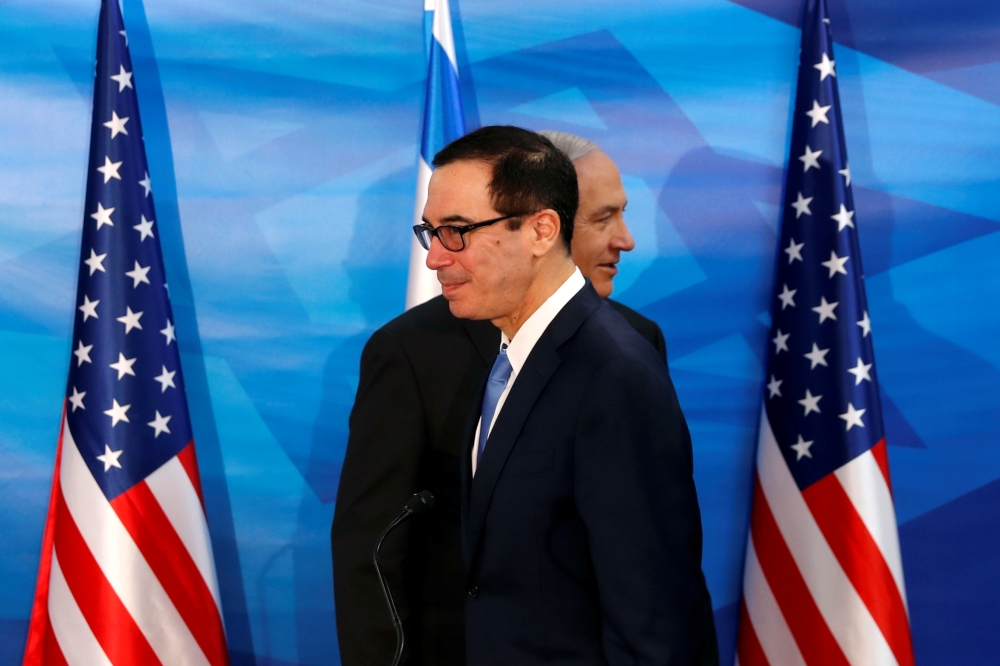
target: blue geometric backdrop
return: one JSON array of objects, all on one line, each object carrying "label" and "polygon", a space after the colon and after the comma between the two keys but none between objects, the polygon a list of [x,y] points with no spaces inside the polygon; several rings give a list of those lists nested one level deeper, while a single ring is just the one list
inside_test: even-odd
[{"label": "blue geometric backdrop", "polygon": [[[337,664],[328,535],[362,347],[372,331],[403,310],[424,70],[420,2],[273,0],[123,0],[145,134],[234,663]],[[594,2],[464,0],[452,3],[468,126],[503,123],[576,132],[598,141],[623,170],[636,249],[623,260],[615,296],[660,322],[668,341],[671,371],[692,431],[705,532],[705,568],[714,601],[723,655],[732,655],[767,331],[770,288],[799,42],[800,0],[696,0]],[[1000,651],[1000,221],[1000,3],[979,1],[831,0],[837,65],[862,244],[917,658],[920,664],[994,664]],[[31,603],[68,363],[87,157],[98,0],[9,1],[0,3],[0,554],[0,665],[19,663]]]}]

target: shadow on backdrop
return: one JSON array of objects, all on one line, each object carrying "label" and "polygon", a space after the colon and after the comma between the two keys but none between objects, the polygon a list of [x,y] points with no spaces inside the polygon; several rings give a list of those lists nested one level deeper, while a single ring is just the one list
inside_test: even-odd
[{"label": "shadow on backdrop", "polygon": [[[364,313],[364,329],[343,341],[330,352],[324,365],[322,391],[319,409],[313,428],[308,474],[314,488],[321,489],[315,497],[306,493],[300,506],[294,553],[295,571],[296,623],[300,661],[309,664],[331,663],[332,652],[329,640],[318,641],[316,636],[331,636],[336,646],[336,626],[333,614],[316,614],[310,610],[327,606],[333,594],[332,569],[329,535],[332,513],[348,436],[348,420],[356,393],[361,351],[373,331],[404,310],[410,244],[408,231],[411,221],[414,182],[412,169],[403,169],[380,179],[361,193],[348,254],[343,264],[351,282],[348,298]],[[300,567],[312,571],[300,576]]]}]

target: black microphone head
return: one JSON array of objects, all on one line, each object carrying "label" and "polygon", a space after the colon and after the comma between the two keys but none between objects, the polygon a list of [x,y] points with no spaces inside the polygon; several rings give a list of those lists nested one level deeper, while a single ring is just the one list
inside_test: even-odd
[{"label": "black microphone head", "polygon": [[434,495],[425,489],[413,495],[407,503],[406,506],[414,516],[425,512],[433,507],[435,500]]}]

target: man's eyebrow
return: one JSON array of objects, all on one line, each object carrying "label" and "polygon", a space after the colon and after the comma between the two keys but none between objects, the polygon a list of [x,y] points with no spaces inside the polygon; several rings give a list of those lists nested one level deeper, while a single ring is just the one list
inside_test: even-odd
[{"label": "man's eyebrow", "polygon": [[469,224],[473,223],[473,220],[458,214],[455,214],[441,218],[442,223],[459,222]]},{"label": "man's eyebrow", "polygon": [[[455,222],[459,222],[467,224],[472,224],[474,221],[461,215],[453,214],[454,215],[447,216],[441,219],[441,223],[443,224]],[[422,216],[421,221],[430,226],[434,226],[427,218]]]},{"label": "man's eyebrow", "polygon": [[627,203],[621,206],[615,205],[607,205],[597,210],[594,214],[595,216],[604,214],[609,213],[613,213],[617,211],[623,211]]}]

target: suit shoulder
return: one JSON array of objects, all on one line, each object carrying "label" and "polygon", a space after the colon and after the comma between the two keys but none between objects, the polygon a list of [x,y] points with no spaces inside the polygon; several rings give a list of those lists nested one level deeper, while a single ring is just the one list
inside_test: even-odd
[{"label": "suit shoulder", "polygon": [[601,364],[611,361],[618,363],[626,363],[630,361],[645,363],[657,361],[655,348],[649,343],[648,339],[609,303],[605,302],[602,306],[592,313],[579,329],[578,342],[594,362]]},{"label": "suit shoulder", "polygon": [[439,359],[442,353],[451,356],[461,356],[468,350],[479,347],[481,354],[487,354],[499,345],[500,332],[490,321],[472,321],[459,319],[451,313],[447,300],[442,296],[438,296],[399,315],[374,332],[366,347],[379,348],[396,345],[405,350],[408,356]]},{"label": "suit shoulder", "polygon": [[410,332],[422,330],[439,330],[460,328],[460,321],[452,315],[446,299],[442,296],[438,296],[404,312],[385,324],[380,330],[395,335],[405,335]]},{"label": "suit shoulder", "polygon": [[651,341],[663,335],[658,324],[654,321],[646,317],[629,307],[619,302],[606,298],[606,302],[640,333],[643,337]]}]

